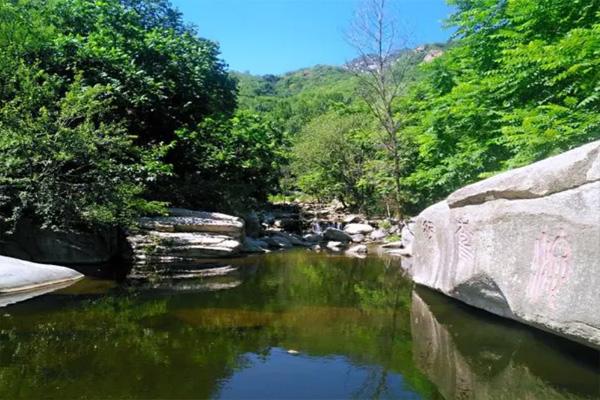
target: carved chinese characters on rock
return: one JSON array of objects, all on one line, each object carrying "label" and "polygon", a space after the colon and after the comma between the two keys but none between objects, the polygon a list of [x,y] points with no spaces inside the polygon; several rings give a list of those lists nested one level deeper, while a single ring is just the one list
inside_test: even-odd
[{"label": "carved chinese characters on rock", "polygon": [[435,233],[435,228],[433,222],[429,220],[423,220],[421,224],[423,232],[427,238],[431,240],[433,237]]},{"label": "carved chinese characters on rock", "polygon": [[473,244],[473,234],[469,224],[469,220],[464,218],[458,218],[457,221],[457,228],[455,232],[457,246],[458,248],[458,254],[459,262],[472,262],[474,257]]},{"label": "carved chinese characters on rock", "polygon": [[532,300],[536,300],[540,298],[547,298],[552,302],[563,284],[567,279],[572,268],[572,249],[566,234],[563,230],[559,230],[557,234],[548,234],[544,230],[535,242],[531,267],[533,276],[528,285],[527,290],[527,296]]},{"label": "carved chinese characters on rock", "polygon": [[456,221],[456,229],[454,233],[455,237],[455,250],[457,274],[457,278],[462,279],[468,279],[473,272],[474,266],[474,260],[473,231],[468,219],[464,218],[458,218]]}]

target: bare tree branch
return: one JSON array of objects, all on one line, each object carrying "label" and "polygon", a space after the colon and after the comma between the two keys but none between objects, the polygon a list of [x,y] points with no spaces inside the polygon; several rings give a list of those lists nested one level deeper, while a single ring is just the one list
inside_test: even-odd
[{"label": "bare tree branch", "polygon": [[407,60],[402,60],[402,51],[407,49],[408,37],[390,7],[392,0],[364,0],[346,34],[346,40],[355,49],[359,56],[357,62],[349,65],[350,69],[358,79],[360,89],[359,94],[367,105],[371,113],[379,123],[382,134],[382,143],[392,159],[397,211],[400,217],[401,213],[401,163],[400,156],[401,152],[398,134],[402,128],[401,122],[394,114],[393,103],[405,92],[409,67]]}]

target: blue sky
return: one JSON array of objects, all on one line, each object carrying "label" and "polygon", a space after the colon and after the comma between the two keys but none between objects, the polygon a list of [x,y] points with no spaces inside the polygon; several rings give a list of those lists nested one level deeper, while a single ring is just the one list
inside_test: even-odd
[{"label": "blue sky", "polygon": [[[233,71],[248,71],[255,74],[278,74],[318,64],[340,65],[354,57],[354,51],[344,41],[343,32],[349,23],[360,0],[170,0],[182,12],[185,20],[197,25],[200,36],[220,42],[222,56]],[[412,33],[413,45],[447,40],[451,33],[442,28],[442,21],[452,11],[443,0],[395,0],[401,17]]]}]

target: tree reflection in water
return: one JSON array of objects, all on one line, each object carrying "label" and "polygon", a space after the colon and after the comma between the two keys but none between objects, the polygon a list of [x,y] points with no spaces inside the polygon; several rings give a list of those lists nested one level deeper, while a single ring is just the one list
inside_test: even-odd
[{"label": "tree reflection in water", "polygon": [[[454,371],[452,364],[431,363],[432,345],[441,325],[415,323],[415,315],[421,312],[412,305],[412,332],[411,327],[411,304],[412,284],[403,278],[397,265],[378,258],[354,259],[297,251],[231,260],[232,276],[210,278],[182,286],[131,287],[88,280],[69,288],[3,309],[10,317],[0,317],[0,398],[208,398],[233,397],[300,397],[389,398],[443,398],[438,389],[450,399],[453,394],[437,374]],[[488,345],[478,340],[458,339],[485,325],[485,318],[476,317],[451,329],[457,353],[480,354],[476,346]],[[480,356],[469,367],[479,371],[479,382],[495,378],[482,372],[490,364],[480,363]],[[499,346],[493,354],[512,360],[514,348]],[[553,379],[546,374],[539,384],[547,387]],[[466,310],[449,303],[459,315]],[[528,359],[525,365],[534,371],[536,366]],[[589,374],[580,379],[585,383],[594,376]],[[289,349],[297,350],[298,355],[288,354]],[[226,282],[242,282],[235,286]]]}]

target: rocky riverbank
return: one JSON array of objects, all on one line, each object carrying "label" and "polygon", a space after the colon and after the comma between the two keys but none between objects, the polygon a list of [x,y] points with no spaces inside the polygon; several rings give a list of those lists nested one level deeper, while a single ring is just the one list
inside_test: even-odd
[{"label": "rocky riverbank", "polygon": [[127,277],[134,279],[151,279],[157,277],[188,277],[202,276],[207,270],[215,267],[216,259],[221,260],[216,264],[222,266],[224,259],[244,254],[263,253],[300,247],[316,251],[327,251],[355,257],[364,257],[372,244],[383,244],[384,250],[396,254],[404,251],[405,243],[398,240],[402,225],[396,221],[383,219],[369,219],[357,214],[346,214],[336,205],[296,204],[276,204],[264,210],[248,213],[243,218],[222,214],[174,208],[169,210],[169,216],[141,218],[138,229],[127,234],[128,249],[124,257],[131,260],[132,268]]}]

